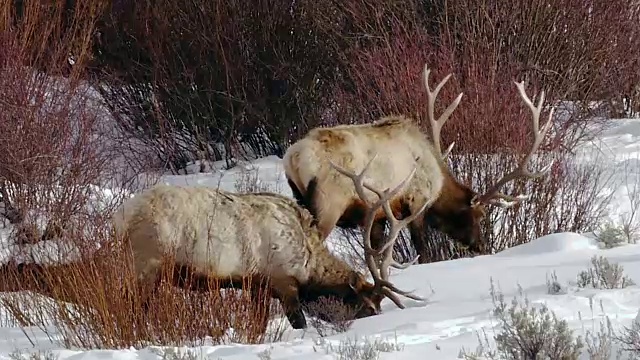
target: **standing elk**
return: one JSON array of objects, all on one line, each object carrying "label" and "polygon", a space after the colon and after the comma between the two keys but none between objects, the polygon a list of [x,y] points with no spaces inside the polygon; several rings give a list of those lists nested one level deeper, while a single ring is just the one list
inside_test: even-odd
[{"label": "standing elk", "polygon": [[[532,112],[533,144],[528,154],[517,167],[481,194],[456,180],[445,161],[454,144],[442,153],[440,143],[441,128],[460,103],[463,93],[459,94],[436,121],[434,114],[434,105],[439,92],[452,74],[447,75],[432,91],[429,85],[430,69],[425,64],[424,79],[428,102],[428,117],[431,125],[432,139],[428,139],[417,124],[411,119],[400,116],[389,116],[368,124],[346,125],[311,129],[307,135],[290,146],[283,157],[284,168],[288,183],[296,200],[312,213],[324,238],[337,226],[343,228],[355,228],[364,225],[363,201],[354,187],[329,164],[334,163],[350,171],[354,171],[365,166],[371,154],[377,154],[370,169],[369,180],[374,187],[389,188],[397,184],[416,165],[417,171],[405,190],[393,197],[390,202],[394,216],[406,217],[416,213],[425,205],[424,216],[416,217],[408,223],[411,240],[418,254],[420,263],[427,262],[425,237],[427,225],[443,232],[475,253],[483,253],[486,249],[479,222],[485,217],[485,206],[490,204],[506,208],[528,198],[528,196],[509,196],[498,191],[502,186],[519,177],[532,179],[541,177],[549,171],[551,164],[534,174],[525,168],[533,153],[537,150],[550,127],[553,109],[546,124],[540,128],[539,119],[544,97],[544,91],[535,107],[524,90],[523,82],[515,83],[520,96]],[[371,239],[375,249],[386,250],[381,244],[387,220],[383,212],[379,211],[375,215]]]},{"label": "standing elk", "polygon": [[[306,321],[302,310],[304,304],[316,301],[321,297],[334,297],[350,309],[356,319],[379,314],[381,301],[386,297],[399,304],[396,292],[417,300],[421,298],[399,290],[387,281],[381,281],[371,267],[375,284],[368,283],[363,276],[329,251],[313,221],[313,216],[293,199],[280,195],[266,192],[238,194],[212,188],[158,185],[137,195],[123,204],[114,217],[116,236],[121,237],[132,247],[134,269],[139,289],[146,287],[147,291],[141,291],[140,297],[144,310],[148,311],[148,302],[164,276],[161,268],[168,264],[175,271],[167,276],[172,285],[196,291],[211,291],[209,285],[212,281],[222,288],[237,288],[247,280],[253,285],[249,290],[253,302],[259,305],[258,290],[270,290],[271,296],[279,300],[292,327],[296,329],[306,328]],[[186,277],[192,277],[195,282],[189,283]],[[268,314],[262,326],[266,329]]]}]

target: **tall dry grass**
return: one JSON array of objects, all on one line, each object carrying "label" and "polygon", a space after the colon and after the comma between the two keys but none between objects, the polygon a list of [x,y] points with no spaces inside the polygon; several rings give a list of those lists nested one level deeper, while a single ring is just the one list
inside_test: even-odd
[{"label": "tall dry grass", "polygon": [[[97,240],[97,234],[86,241],[104,241],[105,246],[74,261],[49,265],[42,265],[34,263],[9,263],[0,268],[3,279],[0,290],[10,293],[0,298],[0,303],[23,328],[25,336],[30,337],[32,333],[25,327],[36,327],[49,336],[51,341],[60,341],[65,347],[94,348],[110,348],[143,347],[152,344],[162,344],[179,346],[230,343],[258,343],[280,340],[287,323],[279,309],[272,307],[270,294],[266,292],[255,295],[261,302],[255,307],[249,288],[255,291],[256,285],[248,282],[238,290],[219,289],[214,283],[210,292],[189,291],[175,287],[170,280],[160,285],[149,303],[148,313],[143,312],[139,298],[141,289],[135,286],[135,277],[128,248],[111,237]],[[168,262],[164,273],[168,280],[173,274],[174,268],[172,262]],[[272,319],[272,326],[266,332],[259,324]]]}]

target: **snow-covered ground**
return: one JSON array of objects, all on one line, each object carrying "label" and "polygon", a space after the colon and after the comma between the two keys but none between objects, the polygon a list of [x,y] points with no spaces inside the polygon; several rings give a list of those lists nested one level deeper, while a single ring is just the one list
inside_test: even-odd
[{"label": "snow-covered ground", "polygon": [[[501,329],[491,313],[493,306],[490,290],[491,280],[504,295],[507,303],[522,290],[533,306],[544,304],[558,316],[566,320],[577,335],[584,335],[584,330],[595,330],[608,316],[615,328],[630,325],[640,313],[640,286],[631,286],[624,289],[601,290],[576,287],[577,274],[588,268],[593,255],[600,255],[623,266],[626,274],[640,284],[640,245],[626,245],[610,249],[601,249],[589,234],[560,233],[546,236],[493,255],[414,266],[393,272],[392,281],[402,289],[415,289],[416,294],[429,298],[425,303],[404,299],[407,308],[402,310],[389,301],[383,302],[383,314],[355,321],[347,332],[320,339],[313,330],[297,331],[289,328],[281,342],[258,345],[233,344],[190,348],[197,358],[216,359],[265,359],[265,350],[272,359],[335,359],[341,341],[384,341],[399,345],[394,351],[382,351],[379,359],[457,359],[462,348],[472,353],[479,345],[478,336],[491,338]],[[640,181],[640,119],[616,120],[615,125],[595,142],[584,146],[585,150],[597,150],[600,154],[597,160],[614,172],[619,182],[615,189],[609,216],[614,222],[631,209],[624,182],[632,185]],[[160,347],[119,350],[70,350],[50,341],[36,329],[28,329],[37,341],[34,347],[20,328],[4,327],[0,329],[0,358],[8,358],[17,350],[27,353],[47,350],[60,359],[76,360],[83,359],[160,359],[168,348]],[[243,163],[230,170],[175,176],[164,176],[160,181],[175,184],[194,184],[234,190],[240,174],[259,177],[258,185],[291,196],[278,157],[268,157],[249,163]],[[553,272],[563,290],[554,294],[548,292],[547,282]],[[593,154],[586,151],[581,156],[588,160]],[[331,242],[338,240],[335,231]]]}]

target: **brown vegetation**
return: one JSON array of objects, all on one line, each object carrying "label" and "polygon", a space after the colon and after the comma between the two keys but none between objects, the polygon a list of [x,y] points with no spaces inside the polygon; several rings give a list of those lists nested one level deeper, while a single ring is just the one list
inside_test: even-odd
[{"label": "brown vegetation", "polygon": [[[273,336],[254,326],[261,320],[247,321],[251,317],[265,316],[266,312],[255,308],[245,292],[197,294],[185,293],[162,286],[151,305],[153,314],[146,322],[140,319],[133,282],[134,277],[129,254],[113,239],[109,219],[114,208],[129,195],[127,188],[134,185],[112,160],[119,144],[109,141],[110,124],[103,122],[105,115],[93,89],[87,85],[87,64],[92,60],[93,38],[101,13],[100,1],[81,2],[72,12],[59,3],[15,2],[22,7],[16,8],[8,1],[0,5],[0,128],[0,148],[3,154],[0,164],[0,188],[6,217],[22,239],[9,244],[16,258],[0,267],[0,290],[10,292],[3,295],[0,303],[24,330],[26,337],[32,336],[29,326],[35,326],[50,335],[51,341],[61,341],[63,345],[90,348],[142,346],[151,342],[167,344],[202,343],[208,335],[215,341],[261,342]],[[48,240],[50,245],[58,245],[61,252],[42,256],[49,249],[25,244]],[[102,185],[114,186],[114,193],[107,196],[97,189]],[[262,309],[270,305],[270,298],[265,295]],[[38,223],[40,219],[46,219],[49,226]]]},{"label": "brown vegetation", "polygon": [[[50,322],[57,323],[57,330],[62,336],[61,342],[66,347],[103,348],[143,347],[150,343],[203,345],[207,338],[216,343],[238,342],[245,343],[257,343],[278,340],[284,328],[278,318],[281,314],[278,308],[270,309],[271,303],[269,294],[251,294],[242,290],[251,287],[251,283],[243,283],[239,291],[220,291],[214,287],[211,292],[205,293],[178,291],[169,284],[159,286],[149,306],[152,310],[145,316],[141,310],[137,290],[133,287],[135,274],[130,264],[130,253],[121,249],[114,249],[92,256],[87,256],[71,263],[55,265],[20,264],[6,265],[0,269],[3,276],[2,291],[13,291],[4,295],[0,302],[22,327],[34,326],[40,329],[54,341],[54,332],[46,325]],[[275,327],[266,332],[260,325],[266,320],[270,313],[275,316]],[[24,334],[29,338],[32,333],[25,328]],[[256,308],[255,299],[261,299]]]}]

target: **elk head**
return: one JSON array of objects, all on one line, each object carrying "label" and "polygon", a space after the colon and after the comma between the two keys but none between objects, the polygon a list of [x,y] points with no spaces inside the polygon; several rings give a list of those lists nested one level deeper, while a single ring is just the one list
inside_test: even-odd
[{"label": "elk head", "polygon": [[[365,261],[374,281],[374,285],[361,281],[352,281],[352,288],[368,306],[363,307],[356,317],[369,316],[380,312],[380,303],[386,296],[400,308],[405,309],[398,295],[419,301],[426,300],[407,291],[400,290],[389,281],[389,267],[404,269],[416,262],[418,257],[404,264],[400,264],[393,259],[392,254],[393,247],[401,229],[423,213],[428,204],[424,204],[420,210],[399,221],[394,215],[390,203],[390,199],[394,198],[406,185],[415,174],[416,170],[415,166],[409,175],[392,190],[388,189],[381,191],[364,181],[365,174],[378,154],[375,154],[358,175],[330,162],[331,166],[339,172],[351,179],[358,195],[366,206],[363,237],[364,255]],[[371,235],[375,217],[380,208],[382,208],[389,224],[388,234],[383,239],[382,246],[374,251],[371,244]],[[378,201],[371,202],[365,194],[365,188],[377,195]],[[359,288],[353,286],[359,283]],[[381,256],[380,261],[376,258]]]},{"label": "elk head", "polygon": [[502,186],[509,182],[519,178],[534,179],[544,176],[551,168],[552,162],[536,173],[527,169],[527,165],[533,155],[538,149],[550,127],[554,109],[550,110],[547,122],[540,128],[539,119],[545,96],[544,90],[540,95],[538,104],[534,105],[525,92],[523,82],[514,82],[521,98],[532,112],[533,142],[529,151],[516,168],[492,185],[481,195],[469,187],[458,182],[446,167],[445,162],[455,143],[451,144],[444,152],[441,151],[440,140],[441,128],[458,106],[462,97],[462,93],[449,105],[436,121],[434,114],[434,104],[439,92],[451,75],[450,73],[438,83],[434,90],[430,90],[429,81],[430,69],[425,64],[424,75],[424,81],[428,98],[428,116],[432,133],[432,140],[436,156],[440,156],[443,161],[442,165],[445,181],[440,196],[425,213],[425,220],[426,224],[444,233],[476,253],[484,253],[486,244],[482,236],[481,222],[486,215],[486,205],[492,205],[507,208],[529,198],[529,195],[521,195],[511,196],[498,191]]}]

